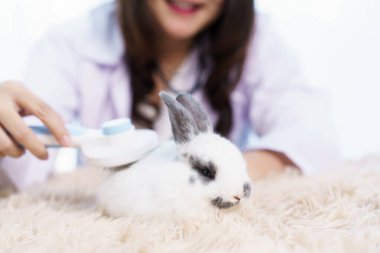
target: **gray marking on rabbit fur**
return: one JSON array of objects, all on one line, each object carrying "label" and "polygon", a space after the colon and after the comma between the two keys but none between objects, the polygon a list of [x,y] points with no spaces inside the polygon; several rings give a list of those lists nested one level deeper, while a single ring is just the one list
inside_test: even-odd
[{"label": "gray marking on rabbit fur", "polygon": [[[202,161],[200,158],[192,156],[190,156],[189,159],[190,166],[191,166],[193,170],[197,171],[198,175],[202,182],[206,184],[211,181],[215,180],[215,179],[217,172],[217,168],[214,163],[210,161],[206,162],[207,161]],[[202,170],[204,169],[208,169],[210,171],[210,175],[211,176],[207,177],[202,174]]]},{"label": "gray marking on rabbit fur", "polygon": [[218,197],[216,198],[211,201],[212,205],[213,205],[221,209],[226,209],[231,207],[237,204],[236,202],[236,204],[230,201],[225,201],[220,197]]},{"label": "gray marking on rabbit fur", "polygon": [[245,183],[243,187],[244,197],[247,198],[250,196],[251,192],[251,187],[250,183]]}]

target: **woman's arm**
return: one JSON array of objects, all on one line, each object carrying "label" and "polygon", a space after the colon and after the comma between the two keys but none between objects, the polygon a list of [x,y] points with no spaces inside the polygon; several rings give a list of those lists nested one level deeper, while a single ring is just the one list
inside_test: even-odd
[{"label": "woman's arm", "polygon": [[285,169],[290,166],[295,166],[284,154],[267,150],[259,150],[257,151],[251,151],[244,154],[244,157],[247,163],[249,175],[252,181],[255,181],[266,177],[275,174],[283,173]]},{"label": "woman's arm", "polygon": [[289,165],[299,168],[302,173],[309,175],[328,168],[338,161],[339,153],[336,147],[334,128],[330,116],[330,102],[326,95],[309,86],[303,76],[296,60],[292,52],[278,35],[273,27],[267,19],[260,17],[257,21],[254,40],[250,48],[246,63],[244,79],[247,83],[247,91],[249,103],[249,120],[255,135],[245,148],[246,158],[249,165],[250,174],[253,180],[273,172],[279,172]]},{"label": "woman's arm", "polygon": [[[13,116],[17,111],[19,116],[14,116],[16,119],[26,112],[43,119],[44,123],[49,127],[48,121],[54,118],[49,113],[45,113],[44,110],[54,111],[59,119],[61,128],[64,128],[63,121],[70,122],[73,118],[78,107],[78,92],[76,82],[78,75],[78,55],[74,50],[71,41],[67,38],[66,31],[57,30],[46,35],[43,40],[34,47],[31,53],[23,82],[23,86],[17,85],[15,93],[18,98],[26,103],[33,107],[36,100],[40,101],[35,104],[42,104],[43,101],[42,111],[36,109],[22,112],[14,103]],[[55,156],[55,150],[49,150],[49,159],[45,161],[40,160],[27,151],[25,155],[16,159],[5,154],[7,156],[0,159],[0,168],[3,172],[16,188],[22,190],[34,184],[43,182],[53,173]],[[25,136],[26,135],[32,136],[31,131],[24,127],[20,134],[13,134],[13,136],[19,136],[31,145],[39,145],[37,155],[42,158],[46,158],[46,151],[43,146],[33,139]],[[10,121],[9,116],[3,116],[1,123]],[[7,131],[15,131],[15,127],[11,125],[7,125]],[[3,114],[8,114],[9,110],[2,107]],[[21,139],[17,143],[24,143]],[[5,95],[8,97],[14,95]]]}]

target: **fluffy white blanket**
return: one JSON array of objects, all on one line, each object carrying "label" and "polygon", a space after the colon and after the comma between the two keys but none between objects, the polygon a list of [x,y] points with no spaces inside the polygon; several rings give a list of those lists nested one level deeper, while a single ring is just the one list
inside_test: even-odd
[{"label": "fluffy white blanket", "polygon": [[46,184],[22,193],[14,194],[0,198],[0,252],[170,252],[329,252],[380,252],[380,161],[374,160],[346,165],[342,169],[316,177],[304,177],[290,173],[254,184],[252,200],[239,210],[228,213],[219,212],[210,216],[208,222],[201,223],[196,220],[145,221],[134,217],[114,219],[103,214],[94,206],[94,192],[103,175],[102,170],[86,169],[55,178]]}]

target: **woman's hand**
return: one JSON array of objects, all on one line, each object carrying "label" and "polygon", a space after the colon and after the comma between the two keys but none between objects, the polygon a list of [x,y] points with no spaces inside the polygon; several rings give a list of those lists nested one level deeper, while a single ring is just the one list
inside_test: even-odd
[{"label": "woman's hand", "polygon": [[8,156],[15,157],[19,157],[24,153],[24,149],[28,150],[37,157],[41,159],[48,159],[48,154],[46,149],[29,127],[23,122],[22,117],[23,116],[33,115],[40,119],[49,129],[61,145],[66,146],[71,146],[71,140],[61,117],[48,105],[19,83],[14,81],[9,81],[0,85],[0,157]]},{"label": "woman's hand", "polygon": [[253,151],[245,153],[244,156],[248,166],[248,173],[252,181],[256,181],[260,179],[264,178],[270,175],[277,174],[284,172],[286,168],[290,166],[295,167],[295,165],[284,155],[280,153],[266,150],[259,150],[257,151]]}]

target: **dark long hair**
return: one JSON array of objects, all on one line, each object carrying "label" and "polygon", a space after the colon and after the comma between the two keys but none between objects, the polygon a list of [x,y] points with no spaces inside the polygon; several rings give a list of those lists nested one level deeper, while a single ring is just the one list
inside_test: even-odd
[{"label": "dark long hair", "polygon": [[[216,20],[197,36],[195,43],[200,47],[201,57],[200,62],[207,62],[209,70],[208,75],[202,89],[212,109],[217,113],[218,117],[215,127],[215,131],[227,137],[233,126],[233,112],[230,99],[230,95],[235,88],[240,78],[242,71],[249,41],[251,37],[254,24],[254,0],[224,0],[222,12]],[[145,116],[139,109],[140,105],[149,103],[148,96],[154,89],[153,73],[157,70],[156,48],[154,44],[157,25],[149,8],[146,0],[118,0],[118,16],[126,47],[125,61],[130,73],[133,99],[132,104],[132,120],[152,129],[153,120]]]}]

